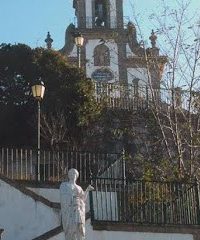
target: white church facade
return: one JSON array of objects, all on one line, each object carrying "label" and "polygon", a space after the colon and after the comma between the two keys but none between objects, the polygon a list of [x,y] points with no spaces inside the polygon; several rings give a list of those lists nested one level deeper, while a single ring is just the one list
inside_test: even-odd
[{"label": "white church facade", "polygon": [[[152,87],[159,88],[163,68],[167,57],[159,55],[159,50],[156,46],[156,41],[157,37],[153,31],[152,32],[150,37],[152,48],[145,48],[144,43],[137,40],[137,34],[135,25],[123,16],[123,0],[86,0],[84,1],[74,0],[73,3],[77,20],[76,25],[70,24],[66,31],[65,45],[60,51],[72,61],[77,61],[78,55],[77,47],[74,42],[74,35],[77,31],[82,34],[84,38],[84,44],[81,50],[81,65],[85,69],[87,77],[99,82],[106,83],[136,84],[143,85],[153,84]],[[155,62],[151,64],[153,60]]]}]

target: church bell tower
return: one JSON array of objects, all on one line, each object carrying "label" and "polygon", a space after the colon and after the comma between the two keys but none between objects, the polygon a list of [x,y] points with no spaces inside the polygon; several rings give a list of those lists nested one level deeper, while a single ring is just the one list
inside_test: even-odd
[{"label": "church bell tower", "polygon": [[77,58],[77,47],[68,40],[73,41],[69,34],[73,31],[80,32],[84,38],[84,45],[81,49],[81,64],[83,68],[85,68],[87,76],[95,81],[106,82],[112,82],[127,81],[127,77],[123,60],[125,58],[126,50],[126,45],[123,38],[126,35],[125,32],[123,20],[123,0],[73,0],[73,6],[75,10],[76,21],[75,28],[71,25],[66,32],[66,42],[65,46],[61,51],[65,54],[73,61]]},{"label": "church bell tower", "polygon": [[67,56],[72,63],[78,63],[78,50],[73,38],[76,32],[81,33],[84,38],[84,44],[80,50],[81,66],[86,72],[87,77],[92,79],[97,82],[106,83],[133,84],[148,85],[148,79],[145,58],[146,54],[150,53],[152,58],[157,58],[159,63],[157,69],[151,69],[152,78],[155,84],[153,85],[159,85],[161,75],[160,70],[166,61],[166,60],[159,56],[159,50],[156,46],[156,40],[151,48],[145,50],[143,46],[137,41],[137,35],[135,25],[129,21],[124,22],[123,9],[123,0],[73,0],[73,7],[75,10],[75,24],[70,24],[66,30],[65,45],[60,51]]},{"label": "church bell tower", "polygon": [[88,29],[103,28],[107,29],[118,28],[123,28],[123,0],[74,0],[73,5],[77,19],[77,27],[81,29],[85,29],[84,28]]}]

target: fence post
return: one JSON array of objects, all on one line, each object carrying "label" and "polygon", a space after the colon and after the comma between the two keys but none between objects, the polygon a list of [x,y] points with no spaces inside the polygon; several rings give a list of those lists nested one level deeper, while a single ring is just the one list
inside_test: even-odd
[{"label": "fence post", "polygon": [[195,178],[195,186],[194,184],[195,192],[195,198],[196,204],[197,218],[197,224],[200,225],[200,203],[199,199],[200,201],[199,196],[199,186],[197,178]]},{"label": "fence post", "polygon": [[126,214],[127,216],[126,209],[126,170],[125,159],[126,157],[125,150],[123,147],[122,154],[122,188],[123,186],[122,193],[122,211],[121,215],[123,223],[124,222],[126,222]]},{"label": "fence post", "polygon": [[93,191],[90,191],[89,194],[90,207],[91,219],[91,223],[95,222],[94,221],[94,211],[93,198]]},{"label": "fence post", "polygon": [[3,148],[1,148],[0,157],[0,173],[3,174],[4,173],[3,170]]},{"label": "fence post", "polygon": [[148,109],[149,105],[149,97],[148,86],[146,86],[146,109]]},{"label": "fence post", "polygon": [[125,154],[125,150],[123,147],[122,154],[122,177],[125,182],[126,178],[126,162],[125,158],[126,158]]}]

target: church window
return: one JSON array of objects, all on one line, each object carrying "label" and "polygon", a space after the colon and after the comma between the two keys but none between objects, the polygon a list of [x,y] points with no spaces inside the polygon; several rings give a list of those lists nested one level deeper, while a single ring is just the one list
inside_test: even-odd
[{"label": "church window", "polygon": [[97,66],[110,66],[110,51],[108,47],[104,45],[98,45],[94,50],[94,65]]},{"label": "church window", "polygon": [[104,0],[95,0],[95,25],[98,27],[102,27],[106,25],[107,14],[106,5],[106,1]]}]

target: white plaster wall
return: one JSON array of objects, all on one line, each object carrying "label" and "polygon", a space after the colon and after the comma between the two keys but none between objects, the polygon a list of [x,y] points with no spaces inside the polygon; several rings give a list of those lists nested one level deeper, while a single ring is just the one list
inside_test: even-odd
[{"label": "white plaster wall", "polygon": [[[116,161],[104,171],[101,175],[102,178],[117,178],[115,179],[119,178],[123,178],[123,174],[121,170],[122,168],[122,164],[123,164],[121,159],[119,159]],[[113,97],[113,98],[119,96],[120,96],[120,92],[119,91],[117,92],[118,91],[114,91],[109,95]]]},{"label": "white plaster wall", "polygon": [[131,84],[132,84],[132,83],[134,79],[135,78],[136,78],[140,79],[139,84],[139,86],[146,86],[148,82],[148,78],[147,69],[145,68],[128,68],[127,71],[128,79],[128,83]]},{"label": "white plaster wall", "polygon": [[[59,189],[53,188],[52,189],[48,188],[27,188],[39,195],[47,199],[52,202],[59,203],[60,203],[60,193]],[[89,194],[86,202],[86,212],[89,212],[90,211],[89,202]]]},{"label": "white plaster wall", "polygon": [[110,24],[111,28],[116,28],[117,26],[117,11],[116,4],[116,0],[110,0]]},{"label": "white plaster wall", "polygon": [[[164,240],[193,240],[193,236],[190,234],[180,234],[160,233],[144,233],[134,232],[108,231],[95,231],[93,230],[89,219],[86,223],[86,240],[109,240],[113,239],[118,240]],[[64,233],[61,233],[56,236],[49,239],[50,240],[64,240]]]},{"label": "white plaster wall", "polygon": [[[61,233],[53,237],[49,238],[49,240],[65,240],[64,233],[64,232]],[[3,239],[2,238],[2,240],[3,240]],[[93,240],[94,240],[94,239],[93,238]]]},{"label": "white plaster wall", "polygon": [[86,10],[85,8],[86,12],[86,28],[92,28],[92,0],[85,0],[85,6]]},{"label": "white plaster wall", "polygon": [[126,45],[126,54],[127,58],[130,58],[136,56],[131,50],[128,43]]},{"label": "white plaster wall", "polygon": [[33,191],[37,194],[42,196],[52,202],[58,203],[59,201],[60,203],[60,194],[59,189],[41,188],[27,188]]},{"label": "white plaster wall", "polygon": [[15,188],[4,182],[4,181],[0,180],[0,227],[4,229],[3,237],[2,240],[29,240],[42,234],[49,230],[50,230],[60,225],[60,216],[59,211],[51,208],[47,206],[40,202],[36,201],[30,197],[24,194]]},{"label": "white plaster wall", "polygon": [[101,192],[97,191],[99,192],[93,192],[93,199],[94,213],[95,219],[100,220],[105,220],[118,221],[118,208],[117,193],[115,192]]},{"label": "white plaster wall", "polygon": [[[92,73],[97,69],[102,68],[98,66],[94,66],[94,49],[99,43],[100,39],[91,39],[93,40],[88,40],[88,42],[86,44],[86,58],[88,62],[87,61],[86,68],[86,72],[88,77],[91,78]],[[109,49],[110,51],[110,58],[111,58],[110,62],[110,66],[104,68],[108,68],[113,72],[114,78],[112,82],[118,81],[119,79],[118,59],[118,47],[116,43],[111,39],[112,40],[107,40],[105,44]]]},{"label": "white plaster wall", "polygon": [[77,47],[74,43],[74,45],[73,49],[69,55],[69,57],[77,57]]},{"label": "white plaster wall", "polygon": [[94,231],[91,229],[89,229],[86,239],[87,240],[109,240],[113,239],[118,240],[160,240],[193,240],[193,236],[189,234],[182,234],[154,233],[148,233],[128,232],[124,232],[116,231],[118,232],[108,231]]}]

